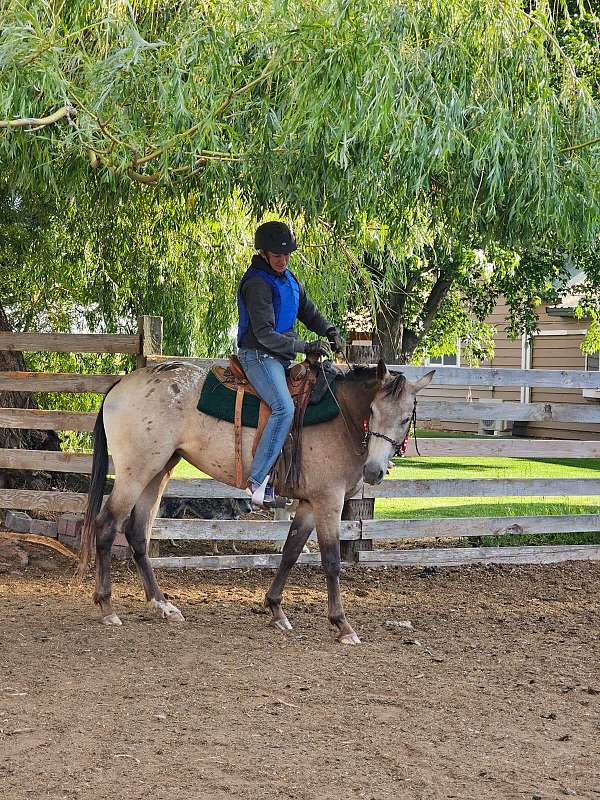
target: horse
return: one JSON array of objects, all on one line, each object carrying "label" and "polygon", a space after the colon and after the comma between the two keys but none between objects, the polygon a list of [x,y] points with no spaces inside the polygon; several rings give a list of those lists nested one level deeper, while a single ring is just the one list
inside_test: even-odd
[{"label": "horse", "polygon": [[[95,424],[92,473],[82,537],[78,574],[81,579],[86,570],[94,537],[96,544],[96,580],[93,601],[100,609],[103,624],[122,625],[112,606],[111,545],[118,532],[125,532],[148,603],[168,622],[184,622],[180,609],[166,599],[158,584],[148,554],[148,541],[163,491],[177,463],[182,458],[219,481],[235,487],[234,425],[199,412],[196,405],[209,369],[174,360],[136,370],[120,379],[105,395]],[[349,366],[341,368],[335,392],[340,413],[334,419],[304,429],[299,486],[289,493],[299,501],[282,553],[282,559],[264,599],[274,627],[284,633],[293,629],[282,607],[283,591],[288,575],[315,527],[328,594],[327,616],[342,644],[360,644],[360,639],[346,617],[340,594],[340,525],[343,502],[354,495],[365,482],[376,485],[384,479],[391,455],[398,453],[416,414],[416,394],[431,382],[435,369],[411,384],[401,372],[390,372],[382,359],[376,366]],[[254,428],[242,428],[244,478],[249,475]],[[103,506],[102,501],[108,466],[108,447],[112,455],[115,476],[113,489]]]}]

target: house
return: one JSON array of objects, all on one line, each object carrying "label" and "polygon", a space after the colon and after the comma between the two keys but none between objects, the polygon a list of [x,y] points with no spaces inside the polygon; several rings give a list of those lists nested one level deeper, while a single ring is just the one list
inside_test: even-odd
[{"label": "house", "polygon": [[[598,352],[591,356],[584,355],[580,348],[587,330],[588,321],[576,319],[573,312],[575,302],[573,298],[565,298],[561,306],[549,306],[542,304],[537,311],[538,332],[530,338],[524,336],[516,340],[509,340],[506,330],[507,305],[502,299],[486,321],[496,327],[494,359],[481,363],[482,367],[567,370],[599,370]],[[519,401],[527,403],[562,402],[587,404],[600,402],[600,392],[593,390],[548,388],[444,387],[432,385],[421,395],[432,397],[451,399],[487,399]],[[512,422],[501,418],[480,424],[465,422],[432,421],[429,428],[477,433],[492,432],[499,433],[512,431],[513,435],[541,438],[584,439],[600,439],[600,425],[579,423]],[[431,364],[438,363],[441,368],[451,364],[460,366],[460,346],[456,355],[429,360]]]},{"label": "house", "polygon": [[[507,304],[502,298],[486,321],[496,328],[494,357],[479,366],[504,368],[570,370],[600,370],[599,353],[587,357],[580,350],[589,322],[574,317],[575,297],[565,297],[561,306],[540,305],[537,311],[539,331],[530,338],[523,336],[516,340],[510,340],[507,334]],[[434,383],[421,392],[421,397],[455,400],[476,399],[515,401],[528,403],[563,402],[588,404],[600,402],[600,391],[556,388],[440,386]],[[498,419],[476,423],[438,420],[426,423],[428,429],[475,433],[508,434],[541,438],[600,440],[600,425],[579,423],[514,422],[503,418],[500,409]],[[351,352],[358,358],[372,352],[370,335],[362,330],[353,337]],[[461,366],[460,342],[456,353],[429,359],[429,363],[442,369],[446,366]]]}]

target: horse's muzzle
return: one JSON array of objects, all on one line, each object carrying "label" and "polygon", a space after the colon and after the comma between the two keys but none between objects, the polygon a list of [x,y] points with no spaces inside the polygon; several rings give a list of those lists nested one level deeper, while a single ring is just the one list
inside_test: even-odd
[{"label": "horse's muzzle", "polygon": [[379,464],[372,464],[368,461],[363,468],[363,478],[365,482],[371,485],[375,485],[381,483],[386,472],[381,468]]}]

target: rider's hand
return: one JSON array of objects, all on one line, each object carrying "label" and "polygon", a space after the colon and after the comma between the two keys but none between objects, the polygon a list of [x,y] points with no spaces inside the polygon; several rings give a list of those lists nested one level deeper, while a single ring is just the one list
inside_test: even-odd
[{"label": "rider's hand", "polygon": [[346,342],[337,329],[334,328],[329,331],[327,335],[331,348],[334,353],[345,353]]},{"label": "rider's hand", "polygon": [[326,357],[330,355],[330,350],[329,345],[325,342],[318,340],[314,341],[306,342],[304,351],[306,355],[313,355]]}]

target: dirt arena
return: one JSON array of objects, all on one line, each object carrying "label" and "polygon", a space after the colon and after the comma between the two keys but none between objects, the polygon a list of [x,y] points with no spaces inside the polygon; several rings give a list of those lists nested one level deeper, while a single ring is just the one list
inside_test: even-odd
[{"label": "dirt arena", "polygon": [[[325,597],[323,575],[305,568],[292,574],[285,608],[296,630],[287,637],[270,628],[260,606],[270,572],[189,573],[164,571],[160,576],[164,588],[188,618],[184,625],[163,624],[144,606],[136,576],[127,564],[116,568],[115,608],[125,622],[122,628],[102,627],[90,599],[92,580],[80,591],[66,595],[70,566],[63,557],[29,546],[30,565],[5,564],[0,579],[0,800],[176,800],[290,798],[297,800],[436,800],[442,798],[497,800],[576,797],[600,798],[600,564],[577,563],[539,567],[465,568],[425,575],[414,569],[346,570],[343,579],[345,605],[364,643],[356,648],[338,645],[324,617]],[[413,621],[414,631],[386,626],[386,621]]]}]

